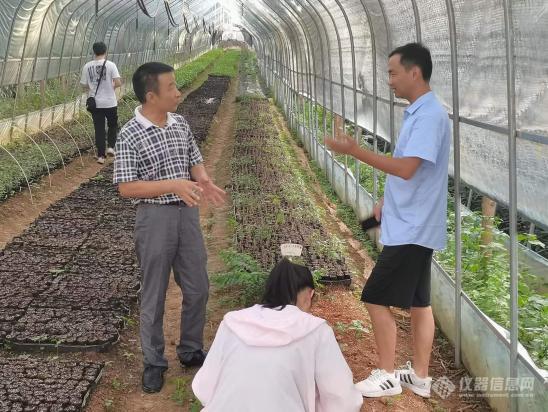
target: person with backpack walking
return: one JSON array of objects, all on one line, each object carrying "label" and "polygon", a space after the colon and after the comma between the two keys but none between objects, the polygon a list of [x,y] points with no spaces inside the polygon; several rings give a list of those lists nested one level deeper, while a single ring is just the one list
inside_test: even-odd
[{"label": "person with backpack walking", "polygon": [[[93,121],[95,133],[95,139],[97,150],[97,163],[104,164],[106,155],[114,156],[118,125],[117,100],[115,89],[121,86],[121,78],[115,63],[107,60],[107,48],[104,42],[97,42],[93,44],[94,60],[85,64],[83,68],[80,82],[84,90],[88,92],[88,98],[86,102],[87,110],[90,111]],[[107,143],[105,140],[107,134],[105,130],[105,120],[108,127],[108,134]]]}]

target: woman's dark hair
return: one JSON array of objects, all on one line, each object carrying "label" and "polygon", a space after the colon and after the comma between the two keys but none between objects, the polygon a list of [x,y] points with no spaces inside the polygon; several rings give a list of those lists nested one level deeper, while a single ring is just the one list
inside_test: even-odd
[{"label": "woman's dark hair", "polygon": [[158,75],[165,73],[169,73],[174,71],[173,67],[163,63],[157,62],[150,62],[142,65],[137,69],[132,78],[133,88],[136,96],[141,103],[145,103],[146,99],[146,95],[150,90],[158,94]]},{"label": "woman's dark hair", "polygon": [[314,283],[312,274],[307,267],[293,263],[284,257],[272,270],[266,282],[265,291],[262,301],[263,307],[274,309],[273,308],[281,307],[282,310],[288,304],[295,305],[298,293],[305,288],[309,288],[314,289]]},{"label": "woman's dark hair", "polygon": [[95,55],[99,56],[105,54],[107,50],[107,47],[105,43],[100,41],[93,44],[92,48]]}]

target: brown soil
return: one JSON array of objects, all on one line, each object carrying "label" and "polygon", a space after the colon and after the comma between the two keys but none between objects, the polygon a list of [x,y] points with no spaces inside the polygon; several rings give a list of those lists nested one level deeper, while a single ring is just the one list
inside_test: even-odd
[{"label": "brown soil", "polygon": [[79,157],[74,158],[66,167],[66,176],[64,168],[58,169],[51,174],[51,187],[48,174],[31,185],[33,203],[28,188],[0,203],[0,249],[16,235],[22,231],[53,203],[65,197],[73,191],[83,182],[97,174],[103,166],[97,163],[91,154],[84,154],[81,162]]},{"label": "brown soil", "polygon": [[[120,344],[107,355],[108,361],[102,380],[94,392],[87,410],[93,412],[106,411],[161,411],[165,412],[190,410],[189,404],[193,398],[190,386],[193,376],[197,369],[183,369],[177,359],[176,348],[179,338],[180,313],[182,294],[172,278],[167,293],[164,319],[165,353],[170,366],[165,375],[165,385],[160,393],[151,395],[142,393],[141,385],[142,361],[138,333],[138,315],[133,316],[133,326],[124,332]],[[238,89],[238,80],[233,80],[213,121],[203,152],[207,172],[221,189],[229,184],[229,166],[230,158],[226,156],[232,144],[236,94]],[[228,213],[231,207],[229,198],[223,207],[217,208],[205,204],[200,207],[202,229],[208,252],[208,272],[213,273],[220,271],[223,267],[218,252],[230,246],[230,238],[226,224]],[[206,348],[210,346],[222,317],[228,309],[220,306],[218,297],[215,290],[211,287],[205,335]]]}]

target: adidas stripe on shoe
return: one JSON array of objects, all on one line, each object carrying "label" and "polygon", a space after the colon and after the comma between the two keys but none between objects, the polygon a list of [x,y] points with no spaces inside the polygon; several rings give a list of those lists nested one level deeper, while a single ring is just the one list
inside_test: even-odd
[{"label": "adidas stripe on shoe", "polygon": [[406,369],[400,369],[395,371],[395,376],[399,379],[401,386],[408,388],[416,394],[422,397],[429,398],[431,395],[431,389],[432,379],[431,377],[421,378],[416,375],[414,370],[412,367],[411,362],[408,361],[406,365]]},{"label": "adidas stripe on shoe", "polygon": [[401,393],[402,389],[399,380],[392,374],[387,373],[385,370],[377,369],[372,371],[371,375],[366,379],[355,384],[355,387],[366,397],[372,397],[393,396]]}]

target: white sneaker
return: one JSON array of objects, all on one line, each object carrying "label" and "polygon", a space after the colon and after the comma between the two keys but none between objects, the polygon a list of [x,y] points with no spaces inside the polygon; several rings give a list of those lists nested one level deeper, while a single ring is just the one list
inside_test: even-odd
[{"label": "white sneaker", "polygon": [[368,378],[355,384],[355,387],[366,397],[375,397],[390,396],[400,394],[402,390],[399,380],[392,374],[387,373],[385,370],[375,369]]},{"label": "white sneaker", "polygon": [[110,148],[107,148],[106,152],[107,156],[111,156],[114,157],[115,155],[115,151],[114,149],[109,147]]},{"label": "white sneaker", "polygon": [[395,373],[396,377],[399,379],[401,386],[408,388],[418,395],[425,398],[429,398],[431,395],[431,389],[432,379],[431,377],[421,378],[416,375],[409,360],[406,364],[407,368],[405,369],[396,370]]},{"label": "white sneaker", "polygon": [[103,157],[98,157],[97,159],[97,163],[102,164],[106,163],[105,162],[105,158]]}]

